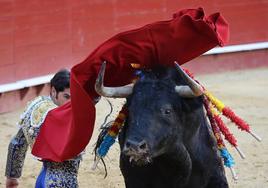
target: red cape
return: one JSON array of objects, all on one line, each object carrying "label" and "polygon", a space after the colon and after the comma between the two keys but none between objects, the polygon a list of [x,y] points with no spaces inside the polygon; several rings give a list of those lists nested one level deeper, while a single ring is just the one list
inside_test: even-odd
[{"label": "red cape", "polygon": [[107,61],[105,79],[104,81],[106,86],[121,86],[130,83],[134,77],[134,73],[135,69],[130,65],[132,63],[139,64],[143,67],[148,68],[161,64],[169,66],[173,66],[173,62],[176,61],[183,64],[211,49],[218,45],[222,46],[227,42],[229,34],[228,29],[228,24],[220,14],[216,13],[206,17],[202,8],[197,9],[188,9],[182,10],[174,14],[172,19],[167,21],[161,21],[146,25],[140,28],[120,33],[105,42],[89,55],[87,59],[73,67],[71,71],[71,101],[65,105],[57,108],[49,112],[37,138],[32,150],[32,154],[43,159],[60,162],[72,158],[81,152],[87,145],[92,135],[95,119],[95,109],[93,100],[97,95],[94,88],[95,81],[101,65],[103,61]]}]

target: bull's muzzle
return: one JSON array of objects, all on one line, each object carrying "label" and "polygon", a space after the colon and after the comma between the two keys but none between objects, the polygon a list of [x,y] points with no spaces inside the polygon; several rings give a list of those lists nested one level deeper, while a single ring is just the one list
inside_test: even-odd
[{"label": "bull's muzzle", "polygon": [[148,155],[149,149],[148,145],[145,140],[140,141],[136,141],[128,139],[128,140],[125,141],[124,147],[122,152],[126,155],[129,156],[139,156],[141,157],[145,155]]},{"label": "bull's muzzle", "polygon": [[132,161],[137,165],[145,165],[152,162],[152,159],[149,152],[149,148],[147,142],[143,140],[141,141],[136,141],[128,139],[127,139],[124,145],[122,152],[124,155],[129,156],[129,160],[130,164]]}]

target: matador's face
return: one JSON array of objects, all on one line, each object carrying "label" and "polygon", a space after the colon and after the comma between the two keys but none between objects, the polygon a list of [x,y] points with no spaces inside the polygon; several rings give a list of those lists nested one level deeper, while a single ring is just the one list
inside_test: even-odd
[{"label": "matador's face", "polygon": [[70,88],[65,88],[63,91],[57,92],[53,86],[52,88],[51,95],[52,99],[56,105],[60,106],[66,103],[70,98]]}]

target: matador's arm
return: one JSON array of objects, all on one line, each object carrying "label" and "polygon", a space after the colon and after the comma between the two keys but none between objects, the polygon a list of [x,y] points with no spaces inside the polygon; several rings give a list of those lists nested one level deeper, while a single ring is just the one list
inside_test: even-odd
[{"label": "matador's arm", "polygon": [[5,176],[8,178],[18,178],[21,176],[25,158],[28,147],[28,144],[24,134],[22,128],[20,128],[16,135],[13,137],[9,144],[8,151],[6,166]]}]

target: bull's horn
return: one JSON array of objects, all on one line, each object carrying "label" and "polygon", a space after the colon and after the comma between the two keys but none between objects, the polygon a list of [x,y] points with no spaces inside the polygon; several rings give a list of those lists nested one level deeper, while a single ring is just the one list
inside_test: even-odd
[{"label": "bull's horn", "polygon": [[106,64],[105,60],[102,64],[101,68],[95,83],[95,89],[98,94],[105,97],[121,98],[125,98],[126,97],[132,93],[133,87],[134,84],[129,84],[124,86],[118,87],[105,87],[103,84],[104,77],[106,65]]},{"label": "bull's horn", "polygon": [[176,92],[179,93],[180,96],[185,97],[194,97],[201,96],[204,92],[201,86],[196,82],[187,74],[185,73],[176,61],[174,61],[176,69],[182,77],[186,82],[189,85],[185,86],[176,86],[175,89]]}]

